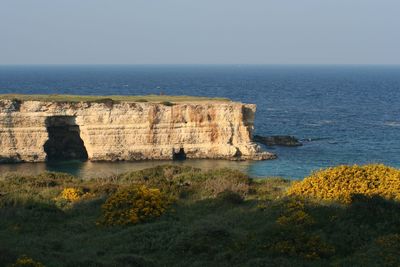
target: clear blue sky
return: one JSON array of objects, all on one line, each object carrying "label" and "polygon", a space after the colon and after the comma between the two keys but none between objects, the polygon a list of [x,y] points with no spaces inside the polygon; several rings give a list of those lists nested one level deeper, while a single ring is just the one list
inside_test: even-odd
[{"label": "clear blue sky", "polygon": [[400,0],[220,0],[42,0],[0,0],[0,64],[400,64]]}]

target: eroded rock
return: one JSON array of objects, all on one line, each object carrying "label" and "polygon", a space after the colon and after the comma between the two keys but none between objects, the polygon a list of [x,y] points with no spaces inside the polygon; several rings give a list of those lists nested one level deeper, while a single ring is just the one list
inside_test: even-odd
[{"label": "eroded rock", "polygon": [[[221,102],[217,101],[201,102],[175,103],[171,106],[158,103],[144,102],[122,102],[112,103],[78,102],[74,103],[62,102],[30,101],[0,100],[0,161],[27,162],[39,162],[48,160],[49,156],[57,158],[57,150],[68,150],[62,152],[70,158],[77,156],[93,161],[140,160],[156,159],[195,158],[245,160],[262,160],[275,158],[274,154],[262,151],[258,145],[252,142],[251,138],[254,120],[256,105],[233,102]],[[72,148],[68,147],[68,142],[72,142]]]}]

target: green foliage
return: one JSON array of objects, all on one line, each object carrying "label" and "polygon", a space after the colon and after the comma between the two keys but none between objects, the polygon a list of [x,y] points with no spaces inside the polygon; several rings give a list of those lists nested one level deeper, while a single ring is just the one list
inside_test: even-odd
[{"label": "green foliage", "polygon": [[156,95],[148,95],[144,96],[136,95],[129,95],[95,96],[76,95],[56,94],[45,95],[33,94],[29,95],[15,94],[0,94],[0,99],[14,100],[14,102],[27,101],[41,101],[64,102],[71,102],[69,103],[85,101],[86,102],[99,102],[101,103],[110,101],[133,102],[160,102],[164,101],[173,102],[179,102],[202,101],[231,101],[226,98],[214,98],[191,96],[178,96]]},{"label": "green foliage", "polygon": [[111,98],[97,98],[99,99],[95,99],[89,102],[97,103],[101,103],[106,104],[106,105],[111,107],[115,104],[117,104],[121,102],[122,101],[114,100]]},{"label": "green foliage", "polygon": [[270,253],[285,256],[302,258],[306,260],[312,260],[329,257],[333,255],[335,251],[334,247],[326,242],[319,234],[309,232],[311,226],[315,224],[315,219],[305,210],[305,203],[298,199],[289,199],[283,206],[282,214],[276,220],[278,231],[285,234],[281,234],[273,236],[267,246]]},{"label": "green foliage", "polygon": [[221,169],[206,171],[201,171],[200,169],[189,167],[183,167],[172,165],[161,165],[156,167],[139,171],[118,175],[117,180],[121,182],[127,182],[135,184],[143,184],[149,187],[159,188],[164,193],[173,197],[189,198],[194,200],[215,197],[219,194],[225,191],[235,192],[244,197],[249,193],[251,179],[248,176],[236,170],[226,169]]},{"label": "green foliage", "polygon": [[165,106],[173,106],[174,104],[169,101],[164,101],[159,104],[161,104]]},{"label": "green foliage", "polygon": [[231,229],[212,221],[208,219],[205,220],[203,219],[193,225],[192,229],[179,236],[175,244],[177,253],[178,255],[182,255],[189,254],[193,256],[211,257],[215,257],[223,250],[230,246],[233,246],[233,243]]},{"label": "green foliage", "polygon": [[[125,173],[117,176],[86,180],[82,180],[65,174],[47,173],[37,176],[7,175],[0,177],[0,266],[11,266],[24,254],[47,266],[216,266],[269,266],[399,266],[400,203],[380,196],[352,195],[349,204],[342,205],[326,202],[322,203],[286,195],[291,182],[279,178],[253,180],[238,171],[226,169],[203,171],[194,168],[169,165],[165,165],[136,172]],[[162,216],[151,216],[142,218],[146,223],[112,223],[113,227],[97,227],[95,223],[109,211],[114,214],[110,218],[121,218],[122,210],[132,210],[138,207],[139,200],[144,200],[142,212],[146,205],[144,195],[138,193],[137,188],[159,188],[155,195],[175,198],[177,202]],[[67,209],[56,204],[59,197],[67,198],[73,204]],[[162,199],[157,197],[153,203],[164,203],[156,199]],[[137,217],[144,216],[136,210]],[[108,210],[106,203],[112,204]],[[90,194],[88,198],[82,196]]]},{"label": "green foliage", "polygon": [[221,192],[217,195],[217,199],[219,199],[223,201],[224,202],[237,205],[238,204],[240,204],[244,202],[244,200],[243,196],[236,192],[233,192],[229,190]]},{"label": "green foliage", "polygon": [[144,99],[138,99],[134,102],[140,102],[145,103],[143,102],[148,102],[148,100]]},{"label": "green foliage", "polygon": [[400,266],[400,234],[388,234],[377,238],[368,245],[357,251],[354,256],[345,261],[346,266],[357,265],[368,266],[372,261],[378,266]]},{"label": "green foliage", "polygon": [[283,190],[286,190],[291,183],[291,181],[283,178],[275,177],[270,177],[272,178],[264,179],[259,179],[252,181],[253,186],[252,186],[250,191],[249,194],[249,198],[254,198],[258,200],[267,201],[271,201],[275,200],[281,196]]}]

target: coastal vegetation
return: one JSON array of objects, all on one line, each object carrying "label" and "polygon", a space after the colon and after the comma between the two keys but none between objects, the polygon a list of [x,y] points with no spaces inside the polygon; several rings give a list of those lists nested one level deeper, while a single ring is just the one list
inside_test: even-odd
[{"label": "coastal vegetation", "polygon": [[58,102],[106,102],[104,103],[113,102],[148,102],[163,103],[164,105],[168,105],[164,103],[185,102],[210,101],[222,101],[227,102],[231,100],[224,98],[215,98],[195,96],[189,96],[181,95],[177,96],[163,95],[111,95],[105,96],[77,95],[55,94],[42,95],[38,94],[31,94],[27,95],[21,94],[0,94],[0,99],[23,101],[35,101]]},{"label": "coastal vegetation", "polygon": [[[85,180],[62,173],[45,173],[35,176],[2,173],[0,180],[0,266],[11,266],[400,266],[400,204],[394,192],[398,192],[399,170],[381,165],[353,166],[341,166],[315,172],[302,181],[294,182],[280,178],[253,179],[236,170],[224,169],[205,171],[196,168],[165,165],[153,168],[111,176]],[[372,188],[363,190],[367,182]],[[334,194],[329,193],[332,187]]]},{"label": "coastal vegetation", "polygon": [[390,200],[400,200],[400,170],[379,164],[370,164],[372,165],[358,166],[360,165],[348,166],[344,165],[325,169],[314,173],[300,182],[294,184],[289,190],[289,194],[320,200],[331,201],[338,201],[344,203],[350,203],[355,195],[374,196],[378,196]]},{"label": "coastal vegetation", "polygon": [[102,216],[98,223],[101,225],[125,225],[148,221],[148,220],[159,216],[164,213],[170,201],[161,193],[159,189],[150,189],[145,186],[130,186],[132,187],[122,188],[108,198],[102,206]]}]

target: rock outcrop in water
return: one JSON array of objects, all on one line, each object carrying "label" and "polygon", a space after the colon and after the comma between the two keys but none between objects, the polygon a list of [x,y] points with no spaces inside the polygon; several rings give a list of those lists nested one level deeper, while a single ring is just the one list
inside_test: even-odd
[{"label": "rock outcrop in water", "polygon": [[302,146],[302,144],[298,139],[293,136],[265,136],[255,135],[253,139],[256,142],[264,144],[268,146],[287,146],[291,147],[298,146]]},{"label": "rock outcrop in water", "polygon": [[251,137],[256,106],[251,104],[218,101],[177,103],[171,106],[160,103],[120,102],[107,101],[103,103],[91,102],[72,102],[26,101],[0,99],[0,162],[40,162],[48,160],[75,159],[99,161],[166,159],[202,158],[242,160],[246,159],[261,160],[275,158],[274,154],[261,151],[259,146],[252,142]]}]

